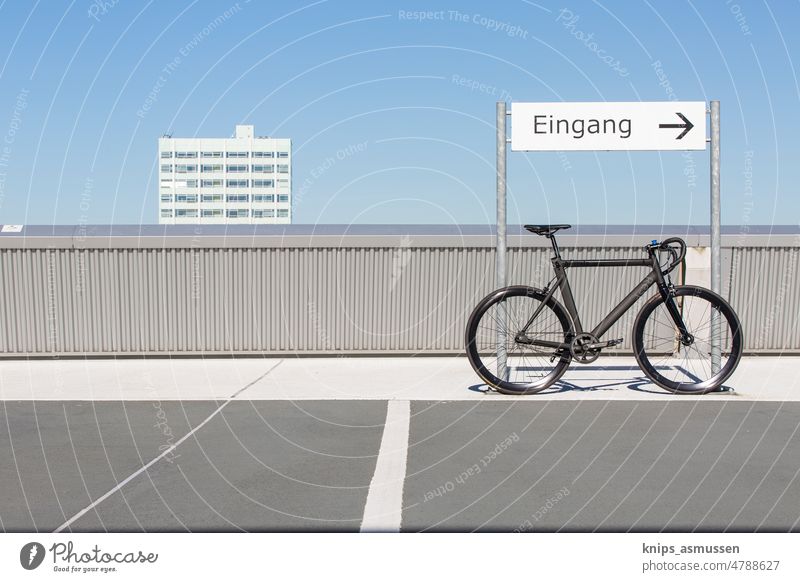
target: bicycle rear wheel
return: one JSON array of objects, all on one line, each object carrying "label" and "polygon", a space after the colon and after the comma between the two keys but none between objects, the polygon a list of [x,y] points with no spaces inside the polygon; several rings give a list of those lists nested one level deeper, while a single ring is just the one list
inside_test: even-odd
[{"label": "bicycle rear wheel", "polygon": [[[507,394],[529,394],[543,390],[558,380],[569,366],[571,357],[568,349],[538,346],[517,342],[515,338],[544,301],[545,295],[536,289],[524,286],[514,286],[495,291],[480,302],[468,320],[465,337],[468,358],[474,370],[486,383]],[[563,307],[551,298],[543,307],[526,332],[525,338],[559,344],[568,342],[571,331],[570,321]]]},{"label": "bicycle rear wheel", "polygon": [[[643,306],[634,324],[634,352],[641,369],[657,385],[676,393],[704,394],[718,389],[737,367],[742,353],[742,335],[740,323],[734,311],[723,298],[707,289],[691,286],[676,287],[674,300],[680,312],[687,330],[693,337],[692,343],[685,345],[681,343],[679,331],[668,311],[663,298],[659,295],[652,298]],[[712,345],[718,346],[718,369],[714,369],[712,355]],[[713,318],[718,321],[717,332],[713,332]]]}]

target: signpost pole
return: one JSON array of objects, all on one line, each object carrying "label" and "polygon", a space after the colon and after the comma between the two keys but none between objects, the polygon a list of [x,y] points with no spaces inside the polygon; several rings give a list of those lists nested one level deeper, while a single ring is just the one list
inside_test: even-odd
[{"label": "signpost pole", "polygon": [[[506,182],[507,172],[506,168],[507,154],[506,123],[506,101],[497,101],[496,106],[496,185],[497,193],[496,208],[497,212],[496,239],[496,288],[505,287],[506,283]],[[507,359],[506,346],[506,330],[500,324],[497,336],[497,378],[506,379],[506,363]]]},{"label": "signpost pole", "polygon": [[[710,204],[711,234],[711,288],[714,293],[721,294],[721,249],[720,224],[721,220],[720,183],[720,102],[713,99],[710,103],[710,126],[711,132],[710,143],[711,147],[710,158],[710,175],[711,197]],[[712,309],[711,316],[711,363],[712,373],[715,374],[719,371],[721,363],[720,328],[719,313]]]}]

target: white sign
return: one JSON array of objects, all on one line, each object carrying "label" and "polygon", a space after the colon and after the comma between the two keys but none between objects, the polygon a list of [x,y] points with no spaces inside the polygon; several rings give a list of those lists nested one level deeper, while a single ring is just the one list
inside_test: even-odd
[{"label": "white sign", "polygon": [[661,102],[511,103],[511,150],[516,151],[624,150],[704,150],[706,146],[706,102]]},{"label": "white sign", "polygon": [[2,228],[0,228],[0,232],[17,233],[22,232],[23,225],[2,225]]}]

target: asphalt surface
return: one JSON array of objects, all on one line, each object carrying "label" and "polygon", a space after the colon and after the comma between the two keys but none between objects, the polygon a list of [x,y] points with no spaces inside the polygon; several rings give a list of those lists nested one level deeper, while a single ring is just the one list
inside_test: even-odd
[{"label": "asphalt surface", "polygon": [[[402,505],[402,531],[800,531],[800,402],[740,401],[730,400],[586,401],[412,401]],[[3,401],[0,405],[0,526],[5,531],[214,531],[358,531],[381,447],[387,407],[385,401],[208,400],[204,401]]]},{"label": "asphalt surface", "polygon": [[408,530],[449,531],[710,531],[797,531],[800,517],[800,437],[797,420],[800,407],[797,403],[613,402],[556,402],[542,403],[469,405],[465,403],[412,404],[412,439],[405,491],[403,527]]}]

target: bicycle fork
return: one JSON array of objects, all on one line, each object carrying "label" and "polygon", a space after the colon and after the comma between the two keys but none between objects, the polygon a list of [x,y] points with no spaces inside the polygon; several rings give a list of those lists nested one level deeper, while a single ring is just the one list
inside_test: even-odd
[{"label": "bicycle fork", "polygon": [[[657,279],[657,285],[667,310],[680,335],[678,339],[681,345],[686,346],[691,346],[694,342],[694,336],[687,330],[682,314],[675,301],[674,287],[668,274],[666,278],[659,268],[654,269]],[[656,259],[653,256],[654,264],[658,264]]]}]

